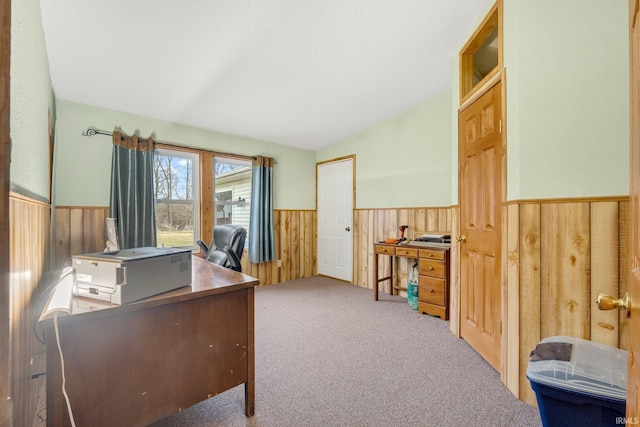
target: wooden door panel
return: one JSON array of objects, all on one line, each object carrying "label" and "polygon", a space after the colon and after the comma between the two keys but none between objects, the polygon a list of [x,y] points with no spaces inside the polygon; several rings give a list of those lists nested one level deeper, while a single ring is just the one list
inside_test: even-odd
[{"label": "wooden door panel", "polygon": [[479,332],[492,334],[496,332],[496,314],[490,309],[495,299],[501,296],[495,294],[495,289],[490,285],[493,280],[496,263],[495,258],[474,252],[467,252],[468,263],[463,275],[463,277],[469,286],[465,286],[466,300],[474,302],[465,306],[464,317],[464,321],[476,328]]},{"label": "wooden door panel", "polygon": [[[469,234],[472,230],[476,230],[479,222],[478,199],[481,196],[477,188],[472,191],[467,191],[465,199],[466,204],[465,211],[467,214],[462,220],[462,225],[467,231]],[[469,155],[466,160],[466,169],[468,170],[468,174],[466,180],[477,183],[481,182],[482,177],[481,162],[478,155]]]},{"label": "wooden door panel", "polygon": [[462,337],[496,369],[500,370],[501,339],[500,332],[501,312],[501,241],[502,137],[500,128],[502,83],[499,82],[459,115],[460,201],[460,234],[465,236],[466,240],[460,244],[461,300],[461,320],[460,329]]},{"label": "wooden door panel", "polygon": [[497,164],[495,163],[500,160],[496,158],[497,154],[495,148],[491,147],[483,151],[483,160],[482,164],[483,168],[483,181],[486,185],[482,194],[483,198],[482,225],[484,231],[493,231],[497,228],[495,211],[496,203],[496,194],[495,196]]}]

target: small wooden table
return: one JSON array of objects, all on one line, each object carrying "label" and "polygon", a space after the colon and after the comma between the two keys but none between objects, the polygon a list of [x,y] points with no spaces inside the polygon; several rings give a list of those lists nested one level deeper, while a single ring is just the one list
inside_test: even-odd
[{"label": "small wooden table", "polygon": [[[245,413],[247,417],[254,415],[254,288],[258,283],[257,279],[216,265],[194,256],[192,260],[192,285],[126,305],[119,306],[75,297],[72,315],[57,318],[65,369],[66,388],[77,426],[145,426],[217,394],[245,383]],[[53,321],[44,322],[47,340],[47,426],[66,426],[70,424],[62,391],[62,372]]]},{"label": "small wooden table", "polygon": [[[378,302],[379,283],[390,280],[390,294],[394,295],[394,290],[407,290],[397,286],[397,257],[401,257],[418,260],[418,312],[440,317],[443,321],[448,319],[449,291],[449,258],[450,244],[442,243],[411,242],[411,243],[396,244],[374,243],[374,299]],[[391,265],[389,275],[381,278],[378,277],[378,255],[390,255]]]}]

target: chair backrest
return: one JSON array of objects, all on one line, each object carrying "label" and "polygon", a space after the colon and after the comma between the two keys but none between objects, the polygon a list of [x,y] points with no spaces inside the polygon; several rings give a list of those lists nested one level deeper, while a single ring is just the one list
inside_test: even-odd
[{"label": "chair backrest", "polygon": [[246,231],[242,226],[230,224],[216,225],[213,231],[214,232],[213,241],[216,248],[221,250],[228,246],[240,257],[244,248],[246,236]]},{"label": "chair backrest", "polygon": [[238,225],[228,224],[214,226],[214,234],[213,241],[209,247],[205,257],[207,260],[226,267],[231,268],[237,271],[241,271],[240,261],[242,256],[246,239],[246,230],[242,227]]}]

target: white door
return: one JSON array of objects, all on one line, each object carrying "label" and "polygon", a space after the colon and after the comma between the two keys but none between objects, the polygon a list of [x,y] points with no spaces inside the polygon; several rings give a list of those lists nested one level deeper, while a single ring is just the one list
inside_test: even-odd
[{"label": "white door", "polygon": [[352,282],[353,260],[353,186],[353,159],[347,159],[328,163],[319,164],[317,168],[318,220],[318,274],[324,275],[346,281]]}]

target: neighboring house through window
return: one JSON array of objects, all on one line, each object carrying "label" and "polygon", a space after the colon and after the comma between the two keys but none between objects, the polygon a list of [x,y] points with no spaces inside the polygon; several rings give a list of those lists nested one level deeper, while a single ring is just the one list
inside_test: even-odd
[{"label": "neighboring house through window", "polygon": [[245,228],[248,233],[249,229],[251,186],[251,180],[252,165],[250,161],[221,157],[215,157],[215,171],[213,179],[214,189],[214,208],[215,216],[214,225],[227,224],[232,224],[239,225]]}]

